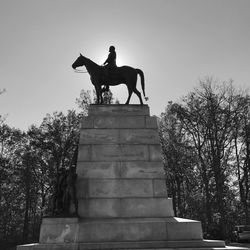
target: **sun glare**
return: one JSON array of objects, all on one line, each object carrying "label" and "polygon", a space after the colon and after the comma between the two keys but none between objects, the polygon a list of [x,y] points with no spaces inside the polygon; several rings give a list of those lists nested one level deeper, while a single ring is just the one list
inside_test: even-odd
[{"label": "sun glare", "polygon": [[118,67],[126,65],[128,65],[126,58],[121,55],[117,56],[117,65]]}]

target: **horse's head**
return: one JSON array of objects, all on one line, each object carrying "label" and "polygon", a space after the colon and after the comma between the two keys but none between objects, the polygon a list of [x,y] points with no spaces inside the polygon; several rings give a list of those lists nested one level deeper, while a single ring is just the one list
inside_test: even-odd
[{"label": "horse's head", "polygon": [[72,68],[75,69],[78,67],[86,65],[85,64],[85,59],[84,61],[85,57],[80,53],[80,55],[72,65]]}]

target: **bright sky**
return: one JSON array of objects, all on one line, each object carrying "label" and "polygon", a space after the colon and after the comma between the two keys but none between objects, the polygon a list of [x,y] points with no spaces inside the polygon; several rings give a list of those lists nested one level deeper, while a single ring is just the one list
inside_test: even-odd
[{"label": "bright sky", "polygon": [[[116,46],[118,66],[127,65],[142,69],[145,75],[146,85],[146,93],[149,98],[148,104],[152,115],[158,115],[163,112],[168,102],[177,100],[197,86],[198,80],[207,76],[213,76],[222,81],[232,78],[237,86],[250,87],[250,0],[244,0],[69,0],[1,0],[0,5],[0,90],[5,88],[6,92],[0,96],[0,115],[8,115],[6,123],[13,127],[25,130],[32,124],[40,125],[45,114],[76,108],[75,100],[79,95],[81,89],[92,90],[93,86],[90,81],[88,74],[75,74],[70,66],[80,53],[102,65],[108,54],[108,49],[110,45]],[[127,93],[125,86],[119,86],[110,88],[122,104],[126,101]],[[135,95],[131,103],[139,103]],[[140,80],[137,87],[141,91]]]}]

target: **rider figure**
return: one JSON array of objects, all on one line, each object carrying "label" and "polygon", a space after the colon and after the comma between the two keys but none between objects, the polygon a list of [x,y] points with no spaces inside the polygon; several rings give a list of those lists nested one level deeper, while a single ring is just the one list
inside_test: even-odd
[{"label": "rider figure", "polygon": [[[108,78],[114,69],[117,67],[116,62],[116,53],[115,48],[114,46],[110,46],[109,48],[109,52],[110,52],[107,59],[106,60],[103,65],[105,66],[104,69],[105,69],[104,74],[105,74],[105,78]],[[108,91],[109,90],[109,86],[107,83],[105,91]]]},{"label": "rider figure", "polygon": [[116,53],[115,48],[114,46],[110,46],[109,51],[110,52],[108,56],[108,57],[104,63],[105,66],[107,64],[108,69],[109,68],[113,68],[117,67],[116,62]]}]

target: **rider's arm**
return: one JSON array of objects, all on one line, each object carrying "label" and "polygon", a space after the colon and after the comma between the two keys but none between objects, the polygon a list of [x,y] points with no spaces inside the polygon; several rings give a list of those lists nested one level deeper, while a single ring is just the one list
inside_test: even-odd
[{"label": "rider's arm", "polygon": [[104,65],[108,63],[108,57],[105,62],[102,64]]},{"label": "rider's arm", "polygon": [[108,63],[112,62],[112,61],[114,57],[112,54],[113,53],[109,53],[108,57],[104,63],[104,65]]}]

